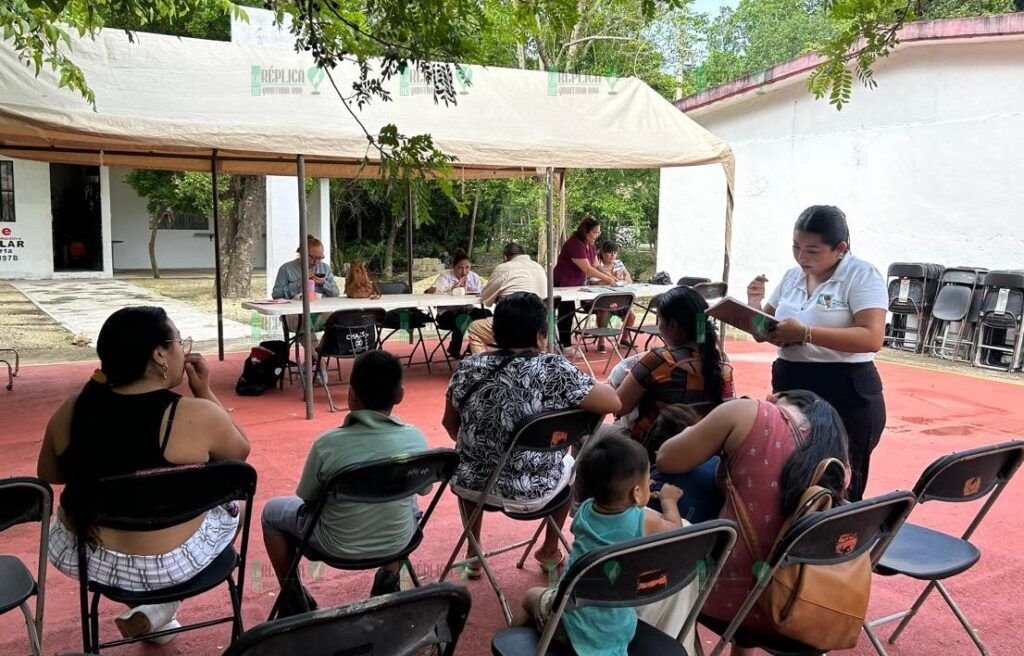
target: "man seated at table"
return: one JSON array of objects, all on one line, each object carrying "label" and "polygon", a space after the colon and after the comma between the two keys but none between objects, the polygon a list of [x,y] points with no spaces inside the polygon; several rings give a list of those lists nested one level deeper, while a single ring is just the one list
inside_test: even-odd
[{"label": "man seated at table", "polygon": [[[316,294],[327,297],[339,297],[341,292],[337,283],[332,274],[330,266],[325,260],[325,253],[323,243],[311,234],[307,235],[308,267],[304,273],[300,257],[286,263],[279,268],[272,293],[273,299],[300,299],[306,288],[306,281],[313,280]],[[322,314],[312,314],[309,319],[313,329],[311,337],[313,348],[319,344],[315,334],[323,329],[323,318]],[[289,332],[294,333],[298,339],[300,318],[296,316],[287,316],[284,321]]]},{"label": "man seated at table", "polygon": [[[484,306],[493,306],[503,297],[516,292],[527,292],[535,294],[542,299],[547,298],[547,277],[544,268],[525,253],[521,245],[511,241],[503,249],[504,262],[495,267],[487,283],[481,291],[481,301]],[[472,322],[469,326],[466,335],[471,352],[476,355],[490,350],[495,343],[492,327],[493,318],[484,318]]]}]

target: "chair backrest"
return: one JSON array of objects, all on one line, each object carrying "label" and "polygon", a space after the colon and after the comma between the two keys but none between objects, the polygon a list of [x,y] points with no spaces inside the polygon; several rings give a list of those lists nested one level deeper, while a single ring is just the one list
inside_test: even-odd
[{"label": "chair backrest", "polygon": [[654,534],[592,551],[573,563],[561,579],[553,604],[554,612],[537,653],[544,653],[560,617],[564,611],[586,606],[615,607],[631,607],[656,602],[675,594],[694,581],[698,582],[699,593],[678,636],[686,635],[695,622],[699,611],[716,580],[736,541],[738,528],[733,521],[719,519]]},{"label": "chair backrest", "polygon": [[246,501],[250,506],[255,492],[257,477],[255,469],[247,463],[234,461],[223,461],[149,470],[102,479],[95,491],[95,525],[130,531],[148,531],[166,528],[186,522],[215,507],[233,501]]},{"label": "chair backrest", "polygon": [[454,449],[438,448],[422,452],[364,462],[345,467],[332,477],[325,489],[325,495],[332,502],[348,502],[373,504],[387,502],[409,497],[435,483],[448,483],[459,463],[459,455]]},{"label": "chair backrest", "polygon": [[412,293],[407,283],[395,282],[397,283],[377,283],[377,288],[382,295],[407,294]]},{"label": "chair backrest", "polygon": [[52,513],[53,497],[52,488],[45,482],[35,477],[13,477],[0,480],[0,532],[13,526],[30,522],[48,523]]},{"label": "chair backrest", "polygon": [[969,502],[989,496],[962,537],[968,539],[996,499],[1024,461],[1024,441],[1015,440],[958,452],[939,458],[927,467],[915,485],[914,492],[919,503],[931,501],[958,502]]},{"label": "chair backrest", "polygon": [[968,315],[972,304],[972,287],[956,284],[950,284],[940,288],[935,300],[933,311],[933,316],[937,319],[945,321],[960,321]]},{"label": "chair backrest", "polygon": [[513,429],[509,452],[513,449],[519,449],[535,451],[549,451],[562,450],[576,445],[595,431],[602,420],[602,416],[580,409],[565,409],[542,412],[522,419]]},{"label": "chair backrest", "polygon": [[693,286],[696,291],[706,300],[718,299],[726,296],[728,291],[728,285],[724,282],[702,282]]},{"label": "chair backrest", "polygon": [[602,311],[607,312],[620,312],[631,307],[636,296],[630,292],[623,292],[619,293],[613,292],[611,293],[602,293],[595,297],[590,310],[591,314]]},{"label": "chair backrest", "polygon": [[763,578],[769,578],[776,568],[799,564],[830,565],[849,561],[870,551],[872,562],[876,563],[916,503],[915,495],[908,491],[895,491],[887,494],[840,506],[825,511],[809,513],[794,523],[777,543],[767,562],[768,574]]},{"label": "chair backrest", "polygon": [[952,284],[968,286],[972,288],[982,284],[985,276],[988,272],[987,269],[968,267],[953,267],[945,269],[941,278],[941,284],[945,285]]},{"label": "chair backrest", "polygon": [[687,277],[685,276],[678,279],[676,283],[677,286],[694,286],[700,283],[707,283],[712,282],[710,278],[700,277]]},{"label": "chair backrest", "polygon": [[377,348],[379,329],[386,313],[383,309],[369,309],[365,310],[343,310],[332,313],[325,322],[324,335],[320,343],[320,353],[325,356],[340,357],[353,356]]},{"label": "chair backrest", "polygon": [[[470,593],[463,587],[445,583],[439,583],[372,598],[367,600],[303,614],[262,624],[245,633],[224,651],[224,656],[411,656],[427,653],[437,653],[447,656],[453,655],[471,608]],[[427,652],[427,647],[438,646],[437,652]]]}]

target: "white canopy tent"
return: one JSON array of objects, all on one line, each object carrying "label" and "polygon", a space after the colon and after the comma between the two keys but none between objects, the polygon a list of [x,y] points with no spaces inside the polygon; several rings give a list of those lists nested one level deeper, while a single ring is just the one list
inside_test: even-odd
[{"label": "white canopy tent", "polygon": [[[335,68],[328,80],[304,52],[138,33],[133,44],[123,31],[102,30],[95,39],[73,38],[71,55],[95,93],[95,110],[77,93],[58,87],[58,74],[44,67],[37,77],[31,67],[19,62],[9,44],[0,44],[0,153],[17,158],[63,163],[250,174],[346,177],[377,176],[378,153],[368,147],[366,134],[338,97],[330,79],[346,97],[359,73],[354,63]],[[455,81],[456,105],[435,102],[431,89],[415,72],[391,78],[385,85],[393,98],[388,103],[375,98],[361,110],[350,102],[355,117],[375,136],[383,125],[394,124],[403,135],[431,134],[436,147],[454,158],[454,178],[500,178],[546,174],[549,196],[555,171],[576,168],[653,168],[718,164],[724,167],[728,189],[725,213],[725,256],[723,279],[728,277],[732,213],[733,156],[729,146],[695,123],[640,80],[562,74],[459,65]],[[305,245],[305,203],[300,182],[299,241]],[[550,234],[551,202],[548,198],[549,260],[552,249]],[[307,415],[313,409],[307,375]]]}]

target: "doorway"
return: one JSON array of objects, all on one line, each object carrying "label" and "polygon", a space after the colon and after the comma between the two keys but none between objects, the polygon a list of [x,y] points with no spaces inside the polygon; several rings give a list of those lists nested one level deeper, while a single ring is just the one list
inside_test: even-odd
[{"label": "doorway", "polygon": [[54,268],[54,272],[85,271],[103,271],[102,219],[100,196],[100,172],[97,166],[50,164],[50,183]]}]

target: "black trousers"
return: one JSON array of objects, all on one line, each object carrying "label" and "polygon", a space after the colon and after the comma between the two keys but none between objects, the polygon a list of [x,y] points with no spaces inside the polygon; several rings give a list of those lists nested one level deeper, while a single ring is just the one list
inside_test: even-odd
[{"label": "black trousers", "polygon": [[[461,356],[464,335],[470,323],[475,320],[489,317],[493,314],[488,310],[478,307],[451,308],[438,314],[436,318],[436,324],[439,329],[451,331],[448,351],[450,355],[457,358]],[[465,314],[466,318],[460,320]]]},{"label": "black trousers", "polygon": [[881,380],[873,362],[861,363],[816,363],[794,362],[777,359],[772,367],[772,383],[774,392],[802,389],[815,392],[834,407],[843,421],[848,437],[852,480],[847,495],[850,501],[862,500],[868,476],[871,453],[878,444],[886,422],[886,412]]},{"label": "black trousers", "polygon": [[568,347],[572,345],[572,340],[571,333],[574,321],[576,309],[576,303],[573,301],[562,301],[556,308],[557,324],[559,344],[563,347]]}]

